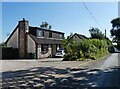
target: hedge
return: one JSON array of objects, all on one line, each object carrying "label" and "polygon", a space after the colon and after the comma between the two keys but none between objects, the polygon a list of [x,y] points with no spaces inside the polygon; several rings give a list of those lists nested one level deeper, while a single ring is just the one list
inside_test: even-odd
[{"label": "hedge", "polygon": [[109,53],[108,51],[107,44],[106,40],[92,39],[88,39],[82,40],[78,43],[74,41],[74,39],[69,40],[71,41],[65,40],[64,41],[63,46],[65,50],[66,55],[64,59],[66,61],[81,60],[83,60],[87,58],[96,60],[108,54]]}]

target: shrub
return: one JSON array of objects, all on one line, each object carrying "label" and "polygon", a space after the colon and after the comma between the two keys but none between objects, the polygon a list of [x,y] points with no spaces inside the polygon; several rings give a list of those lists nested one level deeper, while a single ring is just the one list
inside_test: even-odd
[{"label": "shrub", "polygon": [[108,51],[111,53],[114,53],[115,51],[114,47],[112,45],[108,47]]},{"label": "shrub", "polygon": [[73,60],[71,61],[75,60],[80,59],[78,60],[83,60],[87,58],[93,59],[95,59],[93,60],[98,59],[107,54],[108,52],[106,44],[106,41],[105,40],[93,39],[86,39],[82,41],[81,41],[78,43],[77,43],[72,39],[71,41],[65,42],[68,44],[64,45],[65,53],[66,51],[66,56],[64,60],[69,60],[69,61]]}]

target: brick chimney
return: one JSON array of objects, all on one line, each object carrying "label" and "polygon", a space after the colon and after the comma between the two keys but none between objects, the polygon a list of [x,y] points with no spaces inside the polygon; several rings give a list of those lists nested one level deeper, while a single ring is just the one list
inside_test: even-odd
[{"label": "brick chimney", "polygon": [[27,20],[26,21],[24,17],[23,20],[19,21],[18,25],[19,24],[18,40],[19,53],[19,57],[22,58],[27,58],[27,45],[28,47],[27,42],[27,34],[29,31],[29,22]]}]

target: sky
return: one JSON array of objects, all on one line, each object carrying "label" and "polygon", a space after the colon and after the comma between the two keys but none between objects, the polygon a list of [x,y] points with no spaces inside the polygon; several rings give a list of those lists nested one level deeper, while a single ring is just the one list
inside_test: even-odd
[{"label": "sky", "polygon": [[[83,0],[34,0],[34,2],[78,2],[83,1]],[[120,0],[84,0],[85,3],[86,2],[118,2]],[[33,2],[33,0],[0,0],[3,2]]]},{"label": "sky", "polygon": [[119,0],[118,7],[118,17],[120,17],[120,2]]},{"label": "sky", "polygon": [[[0,13],[0,33],[2,33],[2,13]],[[2,3],[0,1],[0,12],[2,12]],[[0,44],[2,41],[2,34],[0,34]]]},{"label": "sky", "polygon": [[[31,26],[35,26],[40,27],[40,24],[43,22],[48,22],[51,26],[52,24],[52,29],[54,29],[56,31],[60,31],[65,33],[65,37],[66,37],[72,33],[75,33],[82,34],[88,37],[90,36],[89,31],[90,28],[93,27],[97,27],[104,33],[105,28],[107,31],[107,37],[110,37],[110,31],[112,27],[111,23],[111,20],[118,17],[118,3],[116,2],[84,2],[84,4],[82,3],[83,2],[2,2],[2,40],[0,38],[0,42],[2,41],[2,42],[6,40],[8,38],[7,34],[12,32],[17,25],[19,23],[17,22],[23,19],[21,18],[24,18],[29,21],[29,25]],[[85,4],[89,10],[92,13],[92,17],[86,8],[85,7],[84,5]],[[96,21],[92,18],[93,15],[96,20]]]}]

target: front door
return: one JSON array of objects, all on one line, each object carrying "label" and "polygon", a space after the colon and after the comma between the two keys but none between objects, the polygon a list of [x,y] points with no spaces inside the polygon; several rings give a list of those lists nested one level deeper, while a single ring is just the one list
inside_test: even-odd
[{"label": "front door", "polygon": [[56,52],[57,48],[56,44],[53,44],[52,47],[52,56],[54,56]]}]

